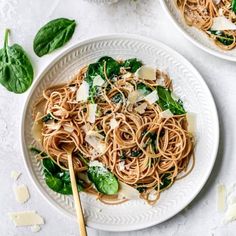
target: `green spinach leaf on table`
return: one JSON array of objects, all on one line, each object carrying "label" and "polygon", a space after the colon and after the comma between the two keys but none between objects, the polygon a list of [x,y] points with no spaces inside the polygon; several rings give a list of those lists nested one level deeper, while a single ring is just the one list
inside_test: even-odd
[{"label": "green spinach leaf on table", "polygon": [[73,35],[75,30],[76,24],[75,20],[72,20],[64,18],[59,18],[49,22],[40,29],[36,35],[34,39],[33,45],[34,51],[39,57],[41,57],[52,52],[57,49],[61,47],[69,41]]},{"label": "green spinach leaf on table", "polygon": [[19,45],[18,44],[14,44],[11,46],[8,45],[8,38],[10,30],[8,28],[5,32],[4,42],[4,46],[0,51],[0,83],[8,90],[15,93],[22,93],[26,91],[30,86],[32,83],[34,75],[34,73],[32,65],[26,53],[23,48]]}]

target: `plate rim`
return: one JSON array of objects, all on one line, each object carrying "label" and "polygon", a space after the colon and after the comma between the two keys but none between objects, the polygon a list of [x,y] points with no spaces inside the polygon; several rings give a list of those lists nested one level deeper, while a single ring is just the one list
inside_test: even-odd
[{"label": "plate rim", "polygon": [[32,95],[34,91],[44,76],[61,58],[76,48],[80,47],[84,44],[91,43],[99,40],[114,39],[122,38],[124,39],[141,40],[148,44],[160,46],[179,58],[190,68],[193,73],[197,78],[199,83],[206,89],[212,104],[212,108],[214,112],[213,117],[215,121],[216,127],[215,145],[213,149],[215,151],[211,154],[212,156],[212,162],[207,174],[205,178],[199,188],[193,196],[189,201],[185,203],[183,207],[175,212],[167,216],[157,223],[152,223],[144,225],[133,225],[121,227],[112,225],[113,226],[109,226],[100,224],[94,222],[90,224],[85,224],[91,228],[105,231],[118,232],[125,232],[144,229],[161,223],[173,217],[179,213],[195,199],[205,185],[211,173],[215,163],[217,156],[219,144],[219,137],[220,133],[219,126],[219,119],[217,110],[215,102],[212,94],[208,86],[203,78],[196,68],[183,56],[173,49],[160,41],[135,34],[120,34],[111,34],[99,35],[92,37],[87,38],[83,40],[79,40],[67,48],[50,60],[49,62],[35,78],[34,81],[35,81],[31,87],[26,99],[21,117],[20,135],[21,151],[23,158],[24,165],[33,185],[44,199],[59,212],[62,213],[68,217],[75,220],[76,218],[74,217],[68,212],[52,200],[44,189],[44,188],[37,184],[37,180],[34,175],[33,171],[28,167],[29,158],[26,158],[27,148],[25,144],[25,137],[24,133],[25,127],[25,121],[26,111],[30,101]]},{"label": "plate rim", "polygon": [[160,3],[164,11],[168,17],[174,25],[182,34],[187,39],[193,44],[202,50],[214,56],[224,60],[236,62],[236,56],[234,56],[226,55],[222,53],[212,49],[206,46],[205,46],[192,37],[191,35],[182,28],[171,13],[165,2],[165,0],[160,0]]}]

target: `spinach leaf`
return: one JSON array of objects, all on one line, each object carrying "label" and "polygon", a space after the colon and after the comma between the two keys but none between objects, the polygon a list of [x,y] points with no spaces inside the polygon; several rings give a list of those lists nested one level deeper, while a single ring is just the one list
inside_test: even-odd
[{"label": "spinach leaf", "polygon": [[49,112],[48,114],[43,117],[42,116],[42,121],[45,122],[50,121],[48,120],[53,120],[54,119]]},{"label": "spinach leaf", "polygon": [[112,195],[117,193],[119,188],[119,185],[117,180],[115,176],[110,172],[102,167],[98,166],[92,166],[91,168],[90,166],[87,172],[89,180],[93,183],[98,191],[104,194],[108,195]]},{"label": "spinach leaf", "polygon": [[142,154],[142,150],[133,150],[135,151],[131,151],[131,156],[133,157],[137,157],[141,155]]},{"label": "spinach leaf", "polygon": [[157,135],[156,133],[150,132],[147,134],[147,137],[151,138],[150,139],[147,143],[147,145],[150,145],[151,143],[151,146],[154,152],[156,153],[157,151],[156,143]]},{"label": "spinach leaf", "polygon": [[[59,172],[58,176],[54,176],[47,173],[45,175],[45,181],[49,188],[56,192],[57,192],[64,195],[72,195],[72,189],[71,185],[69,172],[63,172],[67,174],[60,174]],[[79,183],[77,180],[77,185],[78,191],[83,191],[83,186],[80,181]]]},{"label": "spinach leaf", "polygon": [[[216,36],[216,40],[223,44],[224,45],[228,46],[232,44],[234,41],[234,37],[232,35],[228,35],[226,34],[222,31],[209,30],[208,32]],[[235,9],[236,7],[236,3],[235,4]],[[236,0],[234,1],[236,2]]]},{"label": "spinach leaf", "polygon": [[152,89],[148,87],[148,86],[143,83],[139,83],[137,86],[137,90],[141,92],[140,93],[144,95],[145,96],[152,92]]},{"label": "spinach leaf", "polygon": [[[40,154],[40,155],[45,158],[42,160],[44,174],[44,178],[46,183],[49,188],[58,193],[60,193],[66,195],[70,195],[72,194],[72,190],[69,171],[65,171],[63,170],[55,163],[49,158],[47,154],[41,151],[34,147],[30,147],[31,151],[36,154]],[[82,191],[83,189],[83,183],[82,181],[77,179],[77,183],[78,191]]]},{"label": "spinach leaf", "polygon": [[99,66],[100,66],[99,63],[92,63],[91,65],[90,63],[86,72],[86,76],[85,80],[89,85],[91,88],[93,84],[93,79],[98,75],[102,76],[98,73],[100,73]]},{"label": "spinach leaf", "polygon": [[95,63],[93,63],[89,65],[86,73],[86,79],[85,77],[86,82],[88,82],[91,87],[93,83],[93,79],[98,75],[102,77],[105,81],[104,68],[105,66],[106,68],[106,74],[108,78],[109,79],[110,79],[114,76],[116,76],[120,74],[120,65],[117,61],[110,57],[106,56],[105,56],[101,58]]},{"label": "spinach leaf", "polygon": [[[43,158],[43,163],[45,178],[46,183],[50,189],[51,188],[53,191],[66,195],[71,195],[72,193],[72,189],[70,180],[70,176],[69,171],[65,171],[63,170],[58,166],[49,158],[45,158],[44,160]],[[77,183],[78,191],[82,191],[83,190],[83,186],[80,181],[77,180]]]},{"label": "spinach leaf", "polygon": [[[94,98],[95,96],[96,98],[98,89],[97,86],[93,87],[93,81],[96,76],[101,76],[101,78],[105,80],[105,76],[104,72],[105,70],[108,80],[112,80],[113,77],[121,75],[120,70],[122,66],[127,68],[128,71],[135,72],[141,65],[142,67],[142,63],[135,58],[126,60],[124,63],[120,63],[111,57],[107,56],[105,56],[101,58],[95,63],[93,63],[89,65],[85,76],[85,80],[89,85],[90,86],[89,93],[89,99],[93,104],[94,102]],[[117,103],[122,99],[122,95],[115,95],[113,101],[113,102]]]},{"label": "spinach leaf", "polygon": [[146,191],[146,187],[137,187],[136,189],[141,193],[145,192]]},{"label": "spinach leaf", "polygon": [[138,58],[133,58],[125,60],[122,66],[128,71],[132,72],[130,73],[134,73],[142,66],[142,62],[138,60],[136,59]]},{"label": "spinach leaf", "polygon": [[40,154],[41,157],[44,157],[49,156],[44,152],[43,152],[40,150],[36,148],[31,146],[30,148],[29,148],[32,153],[38,155],[36,154]]},{"label": "spinach leaf", "polygon": [[100,74],[103,79],[104,77],[104,68],[106,68],[106,74],[108,78],[109,79],[110,79],[114,76],[116,76],[120,74],[120,65],[117,61],[110,57],[106,56],[105,56],[101,58],[100,58],[97,63],[100,65],[99,68]]},{"label": "spinach leaf", "polygon": [[118,62],[112,58],[107,56],[105,56],[101,58],[95,63],[93,63],[89,65],[86,73],[85,80],[89,85],[90,89],[89,90],[89,100],[93,103],[95,103],[94,98],[95,97],[96,97],[98,89],[97,86],[93,87],[93,81],[96,76],[101,76],[101,78],[105,80],[104,68],[106,68],[106,74],[108,78],[109,79],[110,79],[114,76],[119,75],[120,71],[120,66]]},{"label": "spinach leaf", "polygon": [[125,160],[126,158],[125,152],[123,151],[121,151],[121,155],[120,158],[121,160]]},{"label": "spinach leaf", "polygon": [[157,87],[157,91],[159,98],[159,99],[157,102],[163,110],[165,110],[169,109],[174,115],[178,115],[185,114],[186,112],[184,108],[181,100],[176,101],[172,98],[170,90],[165,88],[161,86],[159,86]]},{"label": "spinach leaf", "polygon": [[49,22],[40,29],[36,35],[34,39],[33,45],[34,51],[39,57],[41,57],[52,52],[58,48],[62,47],[62,46],[70,40],[74,32],[76,25],[76,24],[75,20],[72,20],[64,18],[58,18],[60,19],[56,19]]},{"label": "spinach leaf", "polygon": [[47,175],[46,173],[45,177],[45,181],[48,187],[54,191],[59,193],[60,191],[63,187],[63,182],[58,178],[51,175]]},{"label": "spinach leaf", "polygon": [[23,48],[19,45],[17,44],[13,44],[12,46],[8,46],[8,36],[10,31],[8,28],[5,32],[4,42],[4,46],[3,49],[0,49],[0,83],[8,90],[15,93],[22,93],[26,91],[30,86],[32,83],[34,75],[33,68],[31,63],[26,53]]},{"label": "spinach leaf", "polygon": [[232,10],[235,14],[236,12],[236,0],[232,0],[231,6],[232,8]]},{"label": "spinach leaf", "polygon": [[164,174],[161,179],[162,184],[161,182],[160,186],[160,190],[164,189],[165,188],[170,187],[170,186],[172,183],[170,177],[169,179],[170,175],[169,173],[166,174]]},{"label": "spinach leaf", "polygon": [[60,167],[55,164],[50,158],[44,158],[42,161],[42,162],[44,169],[44,173],[49,173],[47,174],[55,175],[61,171]]},{"label": "spinach leaf", "polygon": [[122,101],[122,94],[120,93],[118,93],[114,95],[111,100],[113,103],[118,103]]}]

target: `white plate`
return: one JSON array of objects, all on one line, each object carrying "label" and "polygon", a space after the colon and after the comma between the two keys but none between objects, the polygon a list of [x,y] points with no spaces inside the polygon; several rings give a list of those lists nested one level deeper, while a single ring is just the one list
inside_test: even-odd
[{"label": "white plate", "polygon": [[214,44],[215,43],[211,40],[209,38],[206,34],[199,30],[193,27],[189,27],[184,21],[176,5],[175,0],[160,0],[162,6],[165,11],[177,28],[183,33],[185,37],[197,46],[203,50],[211,54],[220,58],[232,61],[236,61],[236,49],[235,49],[228,51],[222,50]]},{"label": "white plate", "polygon": [[190,175],[174,184],[170,189],[162,193],[159,201],[157,205],[153,207],[148,205],[142,200],[133,200],[120,205],[112,206],[106,205],[96,200],[95,197],[82,193],[81,195],[86,217],[87,225],[91,227],[103,230],[116,231],[125,231],[141,229],[163,222],[176,214],[188,205],[201,190],[211,172],[217,153],[219,134],[218,120],[216,108],[211,94],[203,79],[193,66],[180,55],[171,49],[161,43],[135,35],[110,35],[87,40],[77,44],[67,50],[51,63],[39,77],[33,86],[27,100],[23,114],[22,125],[22,144],[24,155],[25,164],[35,185],[48,202],[67,215],[75,217],[74,206],[72,198],[58,194],[50,190],[46,185],[43,179],[41,163],[35,159],[28,149],[33,139],[31,135],[32,117],[31,118],[32,106],[36,98],[39,97],[44,89],[51,85],[70,80],[76,75],[82,66],[94,62],[102,56],[107,55],[117,58],[127,58],[136,57],[142,60],[146,64],[152,65],[162,69],[167,70],[173,81],[176,94],[181,97],[187,110],[197,114],[197,122],[196,137],[197,143],[195,151],[196,155],[196,165]]}]

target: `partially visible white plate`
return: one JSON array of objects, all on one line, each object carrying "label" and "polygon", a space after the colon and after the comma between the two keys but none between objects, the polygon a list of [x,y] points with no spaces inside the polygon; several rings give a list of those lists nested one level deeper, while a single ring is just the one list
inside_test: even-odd
[{"label": "partially visible white plate", "polygon": [[199,30],[193,27],[189,27],[184,21],[176,5],[176,1],[174,0],[160,0],[162,6],[165,11],[175,25],[184,35],[184,36],[194,44],[203,50],[213,55],[223,59],[232,61],[236,61],[236,49],[235,49],[228,51],[222,50],[214,44],[215,43],[211,40],[209,38],[206,34]]},{"label": "partially visible white plate", "polygon": [[120,205],[110,206],[97,201],[95,197],[82,193],[81,195],[87,223],[88,226],[98,229],[113,231],[127,231],[140,229],[160,223],[168,219],[178,213],[190,203],[202,188],[209,176],[213,167],[217,153],[219,136],[218,118],[216,108],[211,94],[203,79],[193,66],[185,59],[180,55],[162,43],[135,35],[109,35],[86,40],[75,45],[53,60],[39,77],[33,86],[26,102],[22,119],[22,145],[24,156],[24,160],[30,176],[36,187],[49,203],[67,215],[75,217],[73,198],[58,194],[50,190],[46,185],[43,179],[43,175],[41,163],[35,159],[28,149],[33,140],[31,133],[32,119],[31,115],[34,102],[41,95],[43,90],[49,86],[70,80],[75,76],[83,65],[94,62],[102,56],[107,55],[117,58],[129,58],[136,57],[142,60],[146,64],[152,65],[167,71],[173,80],[175,90],[177,95],[181,97],[187,110],[195,113],[197,121],[196,134],[196,147],[195,151],[196,159],[196,164],[192,172],[185,178],[177,182],[168,190],[162,193],[159,201],[156,206],[149,206],[142,200],[137,200],[129,201]]}]

